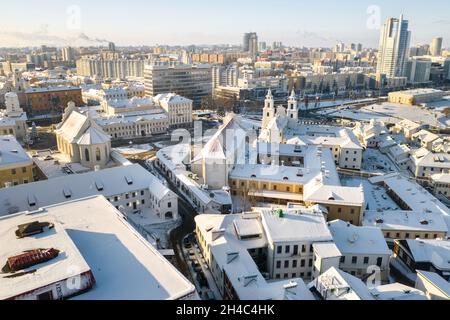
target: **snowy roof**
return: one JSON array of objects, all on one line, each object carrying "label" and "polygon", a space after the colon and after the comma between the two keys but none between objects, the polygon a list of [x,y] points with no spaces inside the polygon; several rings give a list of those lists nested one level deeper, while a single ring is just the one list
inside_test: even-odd
[{"label": "snowy roof", "polygon": [[330,242],[328,243],[314,243],[313,246],[314,251],[319,257],[323,259],[330,258],[341,257],[342,255],[338,248],[334,242]]},{"label": "snowy roof", "polygon": [[402,241],[406,242],[413,257],[416,263],[425,262],[429,262],[433,264],[436,268],[450,272],[450,241],[446,240],[413,240],[410,239]]},{"label": "snowy roof", "polygon": [[408,179],[397,173],[368,179],[373,184],[385,183],[389,189],[397,195],[412,211],[428,213],[431,212],[436,212],[446,216],[450,216],[450,209],[449,209],[425,189],[416,183]]},{"label": "snowy roof", "polygon": [[18,142],[14,136],[9,135],[7,136],[0,136],[0,170],[17,167],[24,166],[32,165],[33,161]]},{"label": "snowy roof", "polygon": [[431,88],[420,88],[418,89],[414,89],[402,91],[395,92],[389,93],[392,94],[398,94],[416,96],[427,95],[435,93],[441,93],[444,97],[445,93],[444,91]]},{"label": "snowy roof", "polygon": [[450,298],[450,283],[443,278],[438,274],[437,273],[420,270],[416,270],[418,277],[419,277],[429,282],[433,285],[439,290],[446,295],[449,300]]},{"label": "snowy roof", "polygon": [[143,111],[137,112],[130,112],[113,115],[107,115],[103,113],[98,114],[94,117],[97,124],[101,126],[115,125],[120,124],[134,124],[141,121],[168,121],[168,115],[162,112],[158,113]]},{"label": "snowy roof", "polygon": [[307,126],[299,126],[292,128],[286,130],[286,139],[288,140],[296,138],[306,144],[329,146],[340,146],[344,148],[358,149],[362,150],[363,148],[354,133],[349,129],[340,127],[324,126],[309,125]]},{"label": "snowy roof", "polygon": [[[154,300],[177,299],[189,296],[195,295],[195,287],[153,247],[128,224],[121,213],[117,210],[103,197],[92,197],[47,207],[32,214],[21,214],[0,218],[0,227],[3,243],[7,241],[10,245],[1,249],[2,262],[6,256],[39,246],[53,247],[65,253],[55,260],[49,261],[35,273],[10,279],[0,278],[0,296],[8,296],[11,292],[22,291],[22,286],[41,285],[44,278],[46,284],[50,284],[49,280],[67,279],[67,267],[75,264],[83,267],[83,269],[90,268],[96,281],[92,289],[73,299],[94,300]],[[11,234],[19,224],[35,220],[42,221],[57,222],[55,232],[50,232],[48,237],[33,237],[17,240]],[[4,290],[4,283],[8,285],[8,290]]]},{"label": "snowy roof", "polygon": [[450,173],[444,173],[440,174],[436,174],[431,176],[431,179],[436,183],[445,183],[450,184]]},{"label": "snowy roof", "polygon": [[395,211],[391,210],[382,212],[372,211],[366,211],[364,216],[363,225],[381,228],[383,231],[387,231],[391,230],[396,231],[420,231],[443,232],[447,232],[448,228],[444,219],[440,213],[434,212],[401,211]]},{"label": "snowy roof", "polygon": [[[210,248],[214,260],[224,272],[241,300],[314,300],[313,296],[304,283],[302,279],[295,279],[284,281],[275,281],[267,282],[262,275],[253,259],[249,253],[249,249],[257,249],[267,247],[267,240],[264,234],[258,237],[245,240],[241,240],[236,236],[235,227],[236,220],[244,220],[248,219],[255,220],[260,223],[258,214],[249,214],[241,215],[200,215],[194,218],[197,226],[204,236]],[[213,233],[219,233],[214,238]]]},{"label": "snowy roof", "polygon": [[63,137],[71,143],[82,134],[81,130],[85,127],[85,124],[89,121],[89,117],[86,116],[76,111],[73,111],[60,127],[55,132]]},{"label": "snowy roof", "polygon": [[428,300],[425,294],[421,291],[415,288],[404,285],[400,283],[393,283],[391,284],[383,285],[370,289],[370,293],[378,300]]},{"label": "snowy roof", "polygon": [[428,167],[443,168],[450,169],[450,154],[444,153],[443,152],[439,153],[434,153],[423,148],[417,151],[412,157],[415,162],[418,166]]},{"label": "snowy roof", "polygon": [[372,227],[357,227],[341,220],[336,220],[329,223],[329,227],[336,245],[343,254],[358,254],[381,255],[390,255],[391,253],[388,247],[382,231],[378,228]]},{"label": "snowy roof", "polygon": [[398,127],[400,127],[405,128],[409,130],[415,130],[423,126],[417,123],[407,119],[404,119],[402,120],[395,125]]},{"label": "snowy roof", "polygon": [[327,293],[327,297],[322,297],[326,300],[374,300],[373,296],[371,295],[367,286],[359,279],[341,270],[334,267],[332,267],[317,278],[314,282],[316,287],[320,293]]},{"label": "snowy roof", "polygon": [[325,204],[344,204],[356,206],[358,207],[363,205],[365,200],[364,197],[364,192],[362,187],[347,187],[331,185],[323,185],[305,197],[305,200],[318,203]]},{"label": "snowy roof", "polygon": [[130,99],[123,99],[109,100],[106,102],[108,107],[121,109],[122,108],[143,107],[151,107],[155,104],[154,103],[152,98],[146,98],[134,97]]},{"label": "snowy roof", "polygon": [[[159,180],[141,166],[137,164],[133,165],[123,166],[80,174],[69,175],[48,180],[15,186],[10,188],[6,188],[0,189],[0,216],[29,210],[32,211],[38,208],[75,199],[78,199],[94,195],[103,195],[107,197],[119,195],[129,192],[133,192],[152,188],[159,185]],[[127,180],[132,182],[132,184],[128,184]]]},{"label": "snowy roof", "polygon": [[110,141],[111,139],[109,135],[107,135],[96,128],[94,127],[89,127],[83,134],[80,138],[77,143],[80,145],[94,145],[106,143]]},{"label": "snowy roof", "polygon": [[420,138],[421,141],[426,142],[432,142],[438,139],[439,137],[439,136],[426,130],[422,130],[412,135],[412,138],[415,139]]},{"label": "snowy roof", "polygon": [[80,90],[81,92],[81,88],[77,87],[45,87],[43,88],[30,88],[26,90],[25,89],[25,93],[37,93],[48,92],[63,91],[76,90]]},{"label": "snowy roof", "polygon": [[254,219],[237,219],[234,221],[234,225],[237,235],[241,238],[249,237],[254,236],[262,236],[263,232],[261,224],[258,220]]},{"label": "snowy roof", "polygon": [[174,93],[167,93],[163,94],[160,94],[154,97],[154,100],[159,102],[163,101],[168,103],[172,103],[176,104],[181,103],[192,103],[192,100],[189,99],[185,97],[178,95]]},{"label": "snowy roof", "polygon": [[[28,272],[33,270],[35,271],[18,277],[7,277],[8,274],[0,276],[0,299],[2,300],[14,297],[66,279],[73,276],[87,272],[91,270],[89,266],[67,233],[64,227],[56,217],[52,215],[18,215],[7,219],[0,219],[0,242],[9,244],[0,248],[0,260],[3,265],[9,257],[16,256],[30,250],[56,248],[61,254],[53,260],[21,270],[21,272]],[[19,240],[15,233],[19,225],[35,222],[54,224],[54,228],[50,230],[46,229],[42,235],[33,237],[26,237]],[[71,266],[78,266],[77,274],[73,274],[67,273]]]},{"label": "snowy roof", "polygon": [[[283,183],[304,185],[318,179],[321,185],[324,184],[336,186],[340,186],[340,182],[332,155],[328,149],[324,149],[319,146],[310,146],[302,148],[302,153],[296,153],[294,145],[288,146],[280,145],[280,148],[278,149],[279,155],[298,155],[304,157],[304,168],[266,164],[243,164],[236,165],[230,174],[230,178],[235,179],[249,179],[259,181],[273,181]],[[267,144],[258,144],[260,153],[267,150]],[[276,155],[274,150],[272,156]]]},{"label": "snowy roof", "polygon": [[288,242],[299,242],[303,241],[320,242],[325,242],[332,241],[332,236],[329,230],[323,213],[317,205],[309,209],[304,208],[290,209],[283,210],[283,215],[281,218],[277,211],[263,208],[259,209],[254,209],[261,212],[262,222],[266,231],[266,235],[273,243]]}]

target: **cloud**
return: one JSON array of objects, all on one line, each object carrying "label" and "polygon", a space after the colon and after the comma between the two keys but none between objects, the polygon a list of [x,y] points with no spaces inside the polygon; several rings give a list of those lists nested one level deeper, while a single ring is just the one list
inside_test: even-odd
[{"label": "cloud", "polygon": [[48,33],[48,25],[41,25],[36,31],[30,32],[21,32],[0,30],[0,46],[36,46],[43,45],[64,46],[73,45],[82,46],[99,45],[108,43],[109,41],[105,39],[93,38],[84,33],[73,34],[65,37]]}]

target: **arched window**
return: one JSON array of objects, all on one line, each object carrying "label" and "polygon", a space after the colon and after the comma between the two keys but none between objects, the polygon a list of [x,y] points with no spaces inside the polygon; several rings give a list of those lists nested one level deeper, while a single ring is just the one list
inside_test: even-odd
[{"label": "arched window", "polygon": [[85,151],[85,160],[89,162],[90,160],[90,156],[88,148],[86,148]]},{"label": "arched window", "polygon": [[101,155],[100,148],[97,147],[96,150],[96,161],[100,161],[101,159]]}]

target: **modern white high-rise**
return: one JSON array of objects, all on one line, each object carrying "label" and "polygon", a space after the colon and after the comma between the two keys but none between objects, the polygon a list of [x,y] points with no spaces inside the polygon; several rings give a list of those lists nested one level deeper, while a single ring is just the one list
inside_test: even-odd
[{"label": "modern white high-rise", "polygon": [[443,38],[439,37],[432,39],[432,41],[430,47],[430,54],[433,56],[439,56],[441,55]]},{"label": "modern white high-rise", "polygon": [[380,73],[385,74],[389,77],[402,77],[405,72],[406,62],[408,61],[411,32],[407,30],[409,22],[401,14],[400,18],[389,18],[387,20],[382,28],[380,36],[380,43],[379,47],[377,72]]}]

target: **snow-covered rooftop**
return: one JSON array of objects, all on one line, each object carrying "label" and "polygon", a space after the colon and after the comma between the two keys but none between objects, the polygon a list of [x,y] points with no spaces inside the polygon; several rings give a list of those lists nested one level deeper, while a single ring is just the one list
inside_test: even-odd
[{"label": "snow-covered rooftop", "polygon": [[425,189],[416,183],[397,173],[389,174],[384,176],[376,177],[369,179],[371,183],[376,184],[383,183],[403,201],[410,209],[412,211],[427,213],[434,212],[441,214],[445,218],[450,216],[450,209],[448,208],[432,195]]},{"label": "snow-covered rooftop", "polygon": [[393,283],[391,284],[383,285],[370,289],[370,293],[378,300],[428,300],[428,299],[423,292],[415,288],[404,285],[400,283]]},{"label": "snow-covered rooftop", "polygon": [[0,136],[0,170],[7,169],[13,167],[27,166],[33,164],[32,160],[22,147],[18,142],[14,136],[8,135],[6,136]]},{"label": "snow-covered rooftop", "polygon": [[[157,300],[191,298],[196,298],[195,287],[153,247],[128,224],[121,213],[103,197],[98,196],[47,207],[31,214],[20,214],[0,218],[1,243],[9,242],[8,246],[3,246],[0,250],[3,262],[7,256],[38,247],[53,247],[63,252],[57,259],[49,261],[34,273],[9,279],[0,278],[0,297],[6,297],[13,293],[22,291],[30,286],[49,284],[49,281],[67,278],[67,271],[69,266],[77,265],[85,269],[90,268],[96,281],[92,289],[73,299],[94,300]],[[35,220],[56,222],[55,230],[44,234],[23,239],[16,239],[14,233],[17,225]]]},{"label": "snow-covered rooftop", "polygon": [[445,220],[440,213],[434,212],[420,212],[412,211],[390,210],[381,212],[373,211],[366,211],[364,216],[363,223],[364,226],[369,226],[381,228],[383,231],[387,231],[391,230],[396,231],[414,231],[443,232],[448,233],[448,228]]},{"label": "snow-covered rooftop", "polygon": [[[239,240],[236,234],[235,227],[236,220],[242,220],[251,219],[260,224],[259,215],[250,213],[245,215],[200,215],[195,218],[197,226],[203,234],[210,247],[211,253],[214,257],[215,261],[226,274],[233,287],[241,300],[314,300],[313,296],[304,283],[302,279],[295,279],[283,281],[277,281],[269,282],[265,280],[248,250],[263,248],[267,246],[267,239],[265,235],[244,240]],[[214,238],[213,233],[219,233]]]},{"label": "snow-covered rooftop", "polygon": [[433,285],[445,295],[450,299],[450,283],[443,278],[439,275],[437,273],[420,270],[417,270],[417,272],[418,276],[429,282]]},{"label": "snow-covered rooftop", "polygon": [[379,228],[373,227],[357,227],[341,220],[336,220],[329,223],[329,227],[336,245],[342,254],[359,254],[382,255],[389,255],[391,254],[383,234]]},{"label": "snow-covered rooftop", "polygon": [[359,279],[341,270],[334,267],[333,266],[321,275],[312,283],[322,295],[324,300],[374,300],[373,296],[371,295],[367,286]]},{"label": "snow-covered rooftop", "polygon": [[303,241],[324,242],[332,241],[332,236],[328,228],[324,215],[319,206],[315,206],[308,209],[304,208],[290,209],[283,210],[282,217],[279,216],[278,210],[273,210],[265,208],[254,209],[261,212],[262,222],[266,231],[267,236],[273,243],[286,242],[299,242]]},{"label": "snow-covered rooftop", "polygon": [[123,166],[80,174],[76,174],[59,177],[53,179],[26,184],[8,188],[0,189],[0,216],[29,210],[33,211],[41,207],[94,195],[103,195],[107,197],[153,188],[160,188],[161,182],[155,177],[141,166],[137,164],[132,165]]},{"label": "snow-covered rooftop", "polygon": [[66,91],[73,91],[80,90],[81,92],[81,88],[77,87],[61,86],[63,87],[52,87],[34,88],[30,88],[26,90],[25,89],[25,93],[40,93],[47,92]]},{"label": "snow-covered rooftop", "polygon": [[323,243],[314,243],[313,246],[314,252],[320,257],[324,259],[329,258],[341,257],[342,255],[338,248],[334,242],[325,242]]},{"label": "snow-covered rooftop", "polygon": [[446,272],[450,272],[450,240],[414,240],[408,239],[402,241],[406,242],[413,257],[416,263],[426,262],[430,262],[437,268]]}]

